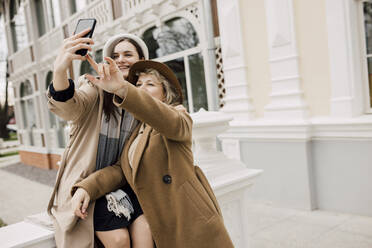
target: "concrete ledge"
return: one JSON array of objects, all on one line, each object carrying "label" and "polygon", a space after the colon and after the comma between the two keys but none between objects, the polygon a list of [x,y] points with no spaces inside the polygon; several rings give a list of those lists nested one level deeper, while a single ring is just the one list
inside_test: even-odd
[{"label": "concrete ledge", "polygon": [[7,226],[0,229],[0,233],[1,247],[6,248],[10,248],[10,247],[14,248],[18,247],[31,248],[47,248],[56,247],[54,240],[54,232],[35,224],[24,221],[18,223]]}]

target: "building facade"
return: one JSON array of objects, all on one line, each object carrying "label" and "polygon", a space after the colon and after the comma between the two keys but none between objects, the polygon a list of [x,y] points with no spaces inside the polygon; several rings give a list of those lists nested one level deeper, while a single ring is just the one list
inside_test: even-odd
[{"label": "building facade", "polygon": [[[46,106],[45,91],[52,78],[53,63],[62,40],[72,34],[78,18],[95,17],[98,23],[94,36],[95,44],[93,53],[97,61],[101,59],[101,50],[105,41],[111,36],[125,31],[141,36],[150,48],[150,57],[168,64],[176,73],[182,84],[186,99],[184,103],[192,113],[202,108],[221,111],[234,117],[229,130],[219,137],[224,151],[228,156],[244,161],[248,167],[265,170],[250,193],[251,198],[283,206],[311,210],[317,208],[372,216],[372,182],[370,178],[372,174],[372,89],[371,66],[372,0],[316,0],[310,1],[288,0],[184,0],[109,0],[97,1],[79,0],[73,1],[39,0],[10,1],[4,0],[1,4],[9,51],[10,75],[15,97],[15,109],[21,147],[21,158],[24,163],[45,168],[55,168],[67,139],[66,130],[67,124],[48,112]],[[70,69],[70,77],[76,79],[80,74],[91,71],[86,63],[74,62]]]}]

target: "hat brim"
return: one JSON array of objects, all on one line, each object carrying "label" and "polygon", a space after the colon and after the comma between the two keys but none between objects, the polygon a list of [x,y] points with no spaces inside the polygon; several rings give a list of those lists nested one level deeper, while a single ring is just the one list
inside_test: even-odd
[{"label": "hat brim", "polygon": [[169,81],[174,87],[176,89],[179,96],[180,103],[182,104],[183,100],[182,88],[180,83],[175,74],[166,64],[160,62],[147,60],[142,60],[135,63],[130,67],[128,76],[127,80],[134,85],[136,85],[138,78],[138,73],[141,72],[145,71],[147,69],[154,69],[157,71]]},{"label": "hat brim", "polygon": [[103,58],[106,57],[111,57],[114,47],[117,45],[118,41],[126,38],[130,39],[137,43],[141,49],[143,53],[145,59],[149,59],[149,53],[148,48],[144,41],[142,39],[135,35],[126,33],[122,33],[124,34],[119,34],[110,38],[105,44],[103,50]]}]

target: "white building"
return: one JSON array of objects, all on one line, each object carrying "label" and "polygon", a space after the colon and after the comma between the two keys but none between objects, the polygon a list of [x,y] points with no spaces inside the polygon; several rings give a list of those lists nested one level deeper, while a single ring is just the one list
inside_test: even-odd
[{"label": "white building", "polygon": [[[242,159],[249,167],[263,169],[264,173],[251,192],[252,198],[284,206],[310,210],[318,208],[372,216],[372,166],[370,162],[372,158],[372,91],[370,59],[372,52],[372,0],[315,0],[309,1],[287,0],[141,0],[82,0],[76,1],[38,0],[11,1],[3,0],[1,4],[5,22],[11,70],[11,81],[14,88],[16,116],[21,144],[21,158],[24,163],[45,168],[55,168],[66,139],[64,132],[65,123],[49,113],[46,108],[45,91],[52,78],[52,65],[61,42],[73,32],[77,19],[85,17],[94,17],[99,21],[94,35],[95,45],[94,57],[100,61],[102,45],[110,36],[123,32],[130,32],[143,37],[150,49],[151,58],[168,63],[174,70],[181,81],[187,96],[185,104],[191,113],[201,108],[215,109],[221,106],[220,110],[234,116],[230,130],[220,137],[225,153],[232,157]],[[75,79],[82,73],[89,70],[88,64],[76,62],[70,67],[70,76]]]}]

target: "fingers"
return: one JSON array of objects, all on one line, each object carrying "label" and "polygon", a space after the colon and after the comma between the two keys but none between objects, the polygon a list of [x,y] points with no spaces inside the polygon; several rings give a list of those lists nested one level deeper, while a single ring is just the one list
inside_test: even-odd
[{"label": "fingers", "polygon": [[89,197],[86,196],[84,199],[83,205],[82,206],[81,211],[84,215],[88,213],[86,211],[89,205],[89,201],[90,201]]},{"label": "fingers", "polygon": [[98,73],[98,65],[94,60],[88,53],[86,56],[87,60],[94,70]]},{"label": "fingers", "polygon": [[98,79],[95,77],[89,74],[87,74],[85,75],[86,79],[88,79],[91,83],[95,84],[99,84],[99,79]]},{"label": "fingers", "polygon": [[107,64],[103,64],[104,73],[104,77],[102,78],[107,78],[109,80],[111,79],[110,70],[110,66]]},{"label": "fingers", "polygon": [[78,38],[80,39],[70,40],[65,42],[65,48],[71,47],[81,43],[86,44],[94,45],[94,41],[90,38]]},{"label": "fingers", "polygon": [[78,50],[82,49],[86,49],[90,51],[92,50],[91,46],[86,44],[81,43],[77,45],[69,48],[68,50],[67,48],[67,52],[74,53]]},{"label": "fingers", "polygon": [[87,59],[85,58],[87,57],[83,56],[76,54],[75,55],[74,53],[70,55],[71,59],[76,60],[82,60],[83,61]]},{"label": "fingers", "polygon": [[110,71],[113,72],[119,71],[118,67],[115,61],[110,57],[105,57],[104,60],[106,60],[108,63]]},{"label": "fingers", "polygon": [[99,77],[100,75],[100,78],[104,79],[104,73],[103,64],[99,63],[101,64],[98,64],[98,72],[97,70]]},{"label": "fingers", "polygon": [[77,34],[75,34],[70,38],[73,39],[77,39],[83,37],[87,34],[88,34],[91,29],[92,28],[87,28],[89,29],[84,30],[81,32]]}]

